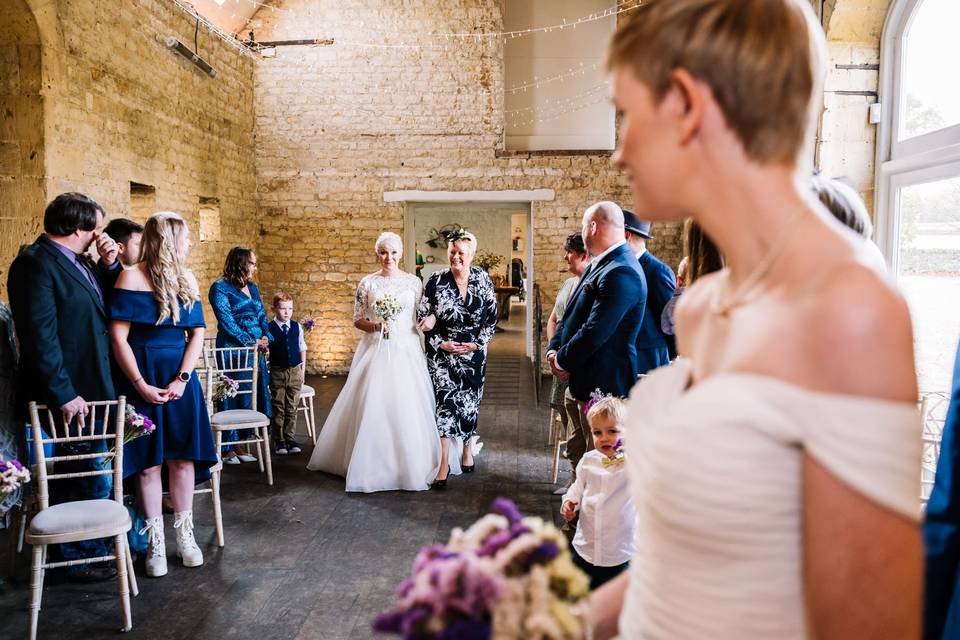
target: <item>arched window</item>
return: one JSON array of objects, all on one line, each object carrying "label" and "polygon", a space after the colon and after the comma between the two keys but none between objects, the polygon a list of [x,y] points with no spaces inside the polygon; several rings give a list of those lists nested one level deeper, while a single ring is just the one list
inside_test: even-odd
[{"label": "arched window", "polygon": [[877,212],[876,239],[909,302],[914,325],[918,371],[922,391],[949,390],[955,350],[960,332],[960,76],[954,67],[960,58],[960,38],[955,30],[960,21],[960,3],[956,0],[893,0],[886,22],[881,45],[881,123],[877,146]]}]

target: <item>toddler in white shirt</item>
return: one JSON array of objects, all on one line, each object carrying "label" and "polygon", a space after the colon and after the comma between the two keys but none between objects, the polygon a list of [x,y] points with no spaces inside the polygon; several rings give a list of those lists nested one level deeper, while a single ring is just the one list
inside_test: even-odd
[{"label": "toddler in white shirt", "polygon": [[634,531],[636,512],[631,501],[621,442],[622,421],[625,415],[625,404],[621,399],[608,396],[598,400],[590,406],[586,417],[591,429],[595,449],[585,453],[577,466],[575,481],[563,496],[561,514],[567,522],[572,521],[579,510],[579,518],[572,544],[574,562],[591,577],[590,590],[594,590],[626,569],[634,552]]}]

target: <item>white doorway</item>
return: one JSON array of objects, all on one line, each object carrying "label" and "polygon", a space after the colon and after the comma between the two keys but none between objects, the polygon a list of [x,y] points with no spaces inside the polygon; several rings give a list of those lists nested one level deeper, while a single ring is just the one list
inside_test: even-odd
[{"label": "white doorway", "polygon": [[[470,192],[390,192],[383,194],[387,202],[404,202],[406,206],[404,217],[404,245],[415,249],[405,251],[405,269],[412,273],[416,272],[418,250],[422,256],[421,275],[426,279],[432,273],[447,266],[446,242],[442,240],[443,227],[449,225],[463,226],[478,236],[478,257],[488,253],[503,259],[489,271],[506,285],[514,284],[516,264],[522,265],[524,294],[522,300],[524,317],[526,352],[528,357],[533,358],[533,285],[535,281],[532,203],[541,200],[553,200],[553,190],[532,191]],[[517,296],[510,296],[515,313]]]}]

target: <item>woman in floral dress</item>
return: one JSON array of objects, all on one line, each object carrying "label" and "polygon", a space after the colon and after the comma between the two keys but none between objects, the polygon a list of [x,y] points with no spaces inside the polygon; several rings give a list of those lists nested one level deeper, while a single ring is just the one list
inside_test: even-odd
[{"label": "woman in floral dress", "polygon": [[487,346],[495,331],[497,310],[493,284],[487,272],[470,266],[477,250],[477,238],[470,232],[461,230],[448,240],[449,269],[434,273],[426,283],[419,307],[420,327],[425,333],[427,361],[436,399],[436,419],[442,447],[441,466],[432,488],[444,488],[450,471],[449,452],[451,439],[456,439],[463,448],[461,463],[463,472],[470,473],[474,468],[473,454],[479,451],[475,434],[485,378]]}]

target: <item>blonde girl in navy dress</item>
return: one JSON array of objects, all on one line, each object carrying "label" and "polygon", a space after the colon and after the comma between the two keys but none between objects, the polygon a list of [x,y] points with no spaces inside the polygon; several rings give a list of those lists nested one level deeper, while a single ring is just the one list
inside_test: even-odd
[{"label": "blonde girl in navy dress", "polygon": [[112,349],[124,377],[116,382],[117,392],[125,395],[136,411],[149,417],[157,427],[155,433],[132,441],[124,448],[124,477],[134,476],[149,538],[146,565],[147,576],[158,577],[167,573],[161,497],[162,489],[161,471],[165,465],[174,515],[177,549],[185,567],[195,567],[203,564],[203,555],[193,536],[192,506],[195,481],[209,478],[209,469],[218,460],[201,386],[193,367],[201,353],[205,326],[196,279],[185,263],[191,244],[189,228],[177,213],[160,212],[146,222],[142,240],[142,260],[136,268],[122,272],[110,302]]}]

